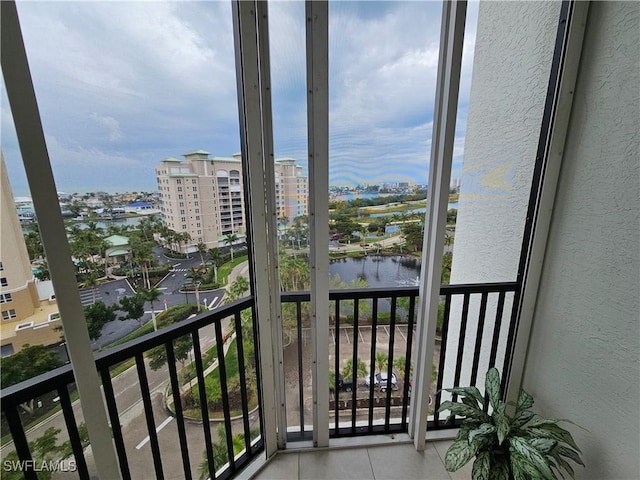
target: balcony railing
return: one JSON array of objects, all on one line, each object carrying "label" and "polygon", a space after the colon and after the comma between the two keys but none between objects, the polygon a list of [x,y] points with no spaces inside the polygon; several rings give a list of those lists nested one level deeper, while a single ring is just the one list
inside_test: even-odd
[{"label": "balcony railing", "polygon": [[[415,333],[418,286],[370,289],[336,290],[330,292],[331,307],[330,338],[334,345],[331,365],[335,372],[334,384],[326,386],[332,391],[330,437],[335,437],[406,432],[412,385],[412,356]],[[434,359],[437,369],[432,376],[435,386],[430,396],[432,403],[428,425],[430,429],[456,428],[458,422],[439,418],[437,411],[442,401],[441,389],[461,385],[476,385],[480,365],[487,368],[497,365],[503,368],[508,364],[514,328],[511,312],[504,304],[508,301],[512,307],[517,286],[516,282],[469,285],[443,285]],[[285,348],[297,348],[294,362],[285,354],[285,377],[297,375],[296,391],[287,393],[288,440],[309,439],[312,433],[309,418],[312,399],[309,391],[311,366],[305,355],[310,327],[304,311],[311,299],[308,291],[281,294],[285,327]],[[469,366],[469,374],[462,375],[463,365]],[[471,335],[467,331],[472,322],[476,327]],[[345,365],[350,370],[339,377]],[[456,329],[450,328],[455,319]],[[293,307],[287,311],[287,303]]]},{"label": "balcony railing", "polygon": [[[178,374],[176,363],[179,356],[179,343],[190,343],[193,350],[193,360],[187,367],[195,370],[195,382],[199,397],[199,420],[203,427],[194,427],[193,423],[188,424],[190,429],[201,428],[204,439],[204,462],[211,478],[229,478],[255,457],[263,448],[262,432],[252,433],[250,426],[250,395],[259,395],[259,391],[250,392],[248,385],[256,385],[256,381],[247,381],[248,362],[255,366],[257,380],[260,376],[255,354],[246,354],[243,346],[256,344],[252,322],[246,322],[246,318],[253,319],[253,298],[246,298],[218,309],[172,325],[159,331],[131,341],[96,355],[96,366],[101,378],[121,473],[124,479],[139,478],[151,475],[148,469],[141,473],[138,459],[137,471],[132,471],[130,460],[131,448],[128,453],[124,442],[128,435],[123,429],[123,411],[119,411],[111,371],[114,367],[130,361],[135,367],[137,383],[139,387],[153,460],[154,478],[165,478],[167,463],[163,466],[162,460],[174,452],[161,451],[158,436],[161,426],[156,425],[147,372],[149,361],[144,358],[151,352],[161,356],[165,355],[169,379],[168,400],[172,399],[182,466],[178,476],[186,478],[198,477],[198,471],[194,472],[194,457],[198,462],[200,452],[190,452],[183,405],[187,396],[193,395],[192,378],[188,379],[189,389],[188,393]],[[2,390],[0,395],[1,407],[10,431],[18,457],[24,467],[25,479],[38,478],[28,440],[19,413],[19,406],[53,391],[57,392],[80,478],[89,478],[89,473],[69,391],[75,379],[69,364],[47,373]],[[214,459],[214,439],[211,431],[206,378],[213,371],[212,366],[219,373],[213,376],[220,390],[223,416],[224,437],[219,439],[220,444],[226,445],[226,463]],[[232,424],[230,400],[230,379],[227,373],[228,365],[237,362],[237,367],[241,413]],[[225,344],[235,340],[237,355],[233,358],[225,354]],[[242,433],[243,447],[242,452],[233,449],[238,433]],[[212,338],[205,341],[200,332],[206,327],[213,330]],[[260,404],[258,400],[257,413],[261,419]],[[229,328],[236,333],[229,337]]]},{"label": "balcony railing", "polygon": [[[139,389],[143,408],[139,419],[150,446],[155,477],[163,479],[169,458],[178,458],[177,450],[161,449],[158,432],[163,426],[156,423],[148,374],[149,356],[165,355],[167,365],[161,381],[169,380],[164,397],[167,406],[172,402],[181,461],[171,462],[172,474],[189,478],[197,475],[198,453],[204,452],[201,465],[212,473],[210,478],[230,478],[264,449],[262,430],[252,431],[250,423],[257,421],[262,426],[258,387],[253,392],[248,385],[258,385],[261,377],[255,352],[245,352],[245,346],[257,345],[253,298],[249,297],[176,324],[97,354],[95,361],[101,380],[122,476],[126,479],[139,477],[139,459],[135,459],[135,469],[131,466],[132,439],[123,420],[124,409],[118,407],[118,388],[114,388],[113,369],[129,361],[132,381]],[[406,432],[410,405],[418,287],[335,290],[330,292],[330,342],[330,365],[336,374],[330,388],[330,437],[337,437]],[[442,419],[436,411],[443,400],[442,387],[475,384],[485,368],[508,365],[514,329],[512,312],[517,286],[516,282],[472,285],[445,285],[441,287],[441,301],[434,359],[432,403],[428,425],[430,429],[454,428],[459,422]],[[37,478],[29,442],[19,412],[20,405],[46,395],[58,397],[69,439],[81,479],[89,475],[73,404],[73,372],[68,365],[2,390],[0,395],[1,409],[18,457],[27,468],[24,478]],[[288,440],[309,438],[312,434],[311,407],[311,361],[308,357],[310,294],[306,292],[281,293],[286,351],[293,352],[292,356],[284,355],[285,383],[290,386],[286,394]],[[210,423],[208,388],[212,367],[217,368],[216,386],[219,390],[224,432],[216,447]],[[239,378],[234,387],[239,390],[240,414],[232,421],[231,388],[228,367],[236,361]],[[187,383],[179,374],[176,362],[184,358],[184,341],[189,342],[194,358],[185,366],[193,372]],[[198,414],[202,426],[186,422],[184,406],[187,399]],[[196,453],[191,442],[194,427],[199,429],[205,445]],[[237,350],[235,355],[225,355],[225,348],[234,337]],[[221,448],[226,449],[225,463],[216,458],[214,447]],[[249,363],[255,367],[256,382],[247,378]],[[238,434],[242,435],[243,448],[238,452],[237,444]],[[192,392],[192,377],[198,394]],[[257,406],[253,412],[250,397]]]}]

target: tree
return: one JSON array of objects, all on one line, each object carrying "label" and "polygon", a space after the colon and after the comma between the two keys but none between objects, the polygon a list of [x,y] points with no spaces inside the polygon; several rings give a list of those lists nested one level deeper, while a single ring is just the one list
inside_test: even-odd
[{"label": "tree", "polygon": [[212,248],[207,251],[210,260],[212,263],[214,271],[214,279],[217,284],[218,281],[218,265],[221,260],[222,256],[221,252],[219,248]]},{"label": "tree", "polygon": [[[405,379],[406,357],[402,356],[394,359],[393,363],[393,367],[398,373],[400,378],[404,381]],[[412,376],[412,371],[413,367],[410,362],[410,367],[409,378],[406,380],[410,380]]]},{"label": "tree", "polygon": [[387,354],[383,352],[376,352],[375,360],[376,366],[377,371],[380,373],[387,368],[388,364],[388,354]]},{"label": "tree", "polygon": [[419,223],[411,223],[402,225],[401,230],[406,242],[416,250],[421,250],[423,243],[423,234],[424,236],[423,226]]},{"label": "tree", "polygon": [[2,358],[2,368],[0,372],[0,385],[3,389],[33,377],[49,371],[63,365],[63,363],[56,352],[42,345],[26,345],[22,350],[8,357]]},{"label": "tree", "polygon": [[131,296],[127,296],[123,297],[120,301],[120,309],[128,314],[124,317],[121,317],[120,320],[133,319],[137,321],[141,324],[140,320],[144,315],[144,305],[146,298],[143,292],[137,292]]},{"label": "tree", "polygon": [[86,318],[90,338],[93,340],[97,340],[101,335],[101,330],[106,323],[116,320],[116,313],[117,308],[112,306],[106,306],[103,302],[99,301],[84,307],[85,318]]},{"label": "tree", "polygon": [[[345,379],[352,378],[353,374],[353,358],[347,358],[341,373]],[[358,357],[357,361],[356,374],[357,378],[364,378],[367,373],[367,369],[366,365],[363,360]],[[357,383],[357,379],[354,379],[354,383]]]},{"label": "tree", "polygon": [[95,304],[96,302],[96,288],[98,285],[98,277],[96,273],[92,271],[87,276],[84,284],[86,288],[91,288],[92,294],[92,303]]},{"label": "tree", "polygon": [[147,289],[141,291],[145,297],[146,301],[150,302],[152,320],[155,332],[157,329],[157,325],[155,312],[154,307],[154,302],[158,300],[162,295],[159,289],[155,287]]},{"label": "tree", "polygon": [[230,297],[232,301],[234,301],[242,297],[248,291],[250,287],[249,283],[246,278],[242,276],[238,276],[231,285],[228,292]]},{"label": "tree", "polygon": [[[188,334],[173,340],[173,346],[175,359],[179,361],[184,368],[184,363],[187,358],[192,348],[192,336]],[[166,364],[167,360],[166,345],[161,345],[152,349],[146,353],[146,356],[149,360],[149,365],[152,370],[156,371]]]},{"label": "tree", "polygon": [[206,244],[199,242],[197,245],[197,249],[200,255],[201,260],[201,264],[205,265],[204,264],[203,254],[207,251],[207,249]]},{"label": "tree", "polygon": [[192,268],[186,275],[191,281],[195,288],[196,302],[199,309],[199,290],[200,286],[203,282],[204,278],[202,273],[201,273],[200,269],[196,268]]},{"label": "tree", "polygon": [[237,234],[233,233],[231,233],[224,236],[224,242],[225,244],[230,246],[231,261],[233,261],[234,257],[234,255],[233,244],[238,241],[239,238]]}]

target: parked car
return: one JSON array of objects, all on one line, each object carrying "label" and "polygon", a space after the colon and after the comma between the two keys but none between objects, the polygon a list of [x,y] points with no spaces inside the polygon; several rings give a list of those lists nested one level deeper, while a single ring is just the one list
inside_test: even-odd
[{"label": "parked car", "polygon": [[[373,376],[373,381],[374,387],[379,388],[381,392],[385,392],[390,384],[392,390],[398,390],[398,384],[396,375],[392,373],[390,381],[389,382],[387,372],[381,372],[383,373],[378,373]],[[371,385],[371,376],[366,376],[365,381],[366,385],[369,386]]]},{"label": "parked car", "polygon": [[338,374],[338,387],[339,391],[351,392],[353,390],[354,386],[353,382],[353,378],[349,378],[345,379],[342,374]]}]

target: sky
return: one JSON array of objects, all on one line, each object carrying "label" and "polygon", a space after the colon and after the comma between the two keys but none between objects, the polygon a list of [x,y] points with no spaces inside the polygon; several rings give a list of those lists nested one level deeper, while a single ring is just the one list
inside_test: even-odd
[{"label": "sky", "polygon": [[[94,191],[156,191],[154,165],[167,157],[176,157],[201,148],[216,156],[230,156],[240,150],[231,4],[225,1],[172,2],[18,1],[18,11],[57,189],[68,193]],[[329,3],[329,167],[331,184],[349,185],[403,181],[420,184],[427,182],[441,19],[441,3],[424,1],[358,2],[341,1]],[[304,2],[269,2],[270,46],[275,157],[291,157],[306,167],[307,154],[305,36]],[[472,66],[477,3],[469,4],[452,178],[460,175]],[[5,90],[2,84],[0,129],[2,149],[15,196],[29,195]]]}]

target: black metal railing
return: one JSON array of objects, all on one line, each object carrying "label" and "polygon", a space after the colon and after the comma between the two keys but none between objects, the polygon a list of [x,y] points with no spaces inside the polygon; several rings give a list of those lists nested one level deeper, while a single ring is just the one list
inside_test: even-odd
[{"label": "black metal railing", "polygon": [[[418,287],[396,287],[390,288],[334,290],[330,291],[331,313],[330,338],[335,339],[330,363],[335,375],[332,385],[326,386],[332,391],[330,436],[334,437],[403,432],[407,431],[407,418],[412,386],[412,358],[415,329]],[[459,285],[442,285],[441,292],[433,377],[434,388],[431,394],[430,418],[428,425],[430,429],[454,428],[458,423],[441,419],[437,412],[442,400],[441,389],[461,385],[475,385],[480,375],[480,365],[487,368],[497,365],[504,369],[509,361],[513,327],[512,312],[505,307],[507,301],[513,306],[517,282]],[[295,391],[287,391],[288,440],[308,439],[312,433],[309,418],[312,400],[309,394],[311,363],[305,360],[305,346],[310,328],[308,310],[311,295],[307,292],[287,292],[281,294],[286,347],[297,350],[296,361],[287,363],[285,354],[285,376],[297,376]],[[340,377],[341,366],[350,361],[351,370]],[[456,321],[455,336],[450,327]],[[366,372],[363,376],[361,362],[365,364]],[[467,332],[473,323],[473,333]]]},{"label": "black metal railing", "polygon": [[[122,421],[110,369],[125,362],[135,364],[144,412],[144,420],[153,459],[154,478],[177,476],[184,478],[198,477],[199,472],[194,471],[194,458],[199,459],[198,455],[190,455],[190,443],[195,434],[189,437],[187,430],[201,429],[204,440],[203,460],[200,466],[213,479],[230,478],[263,450],[260,404],[255,402],[260,424],[256,432],[250,429],[250,397],[259,395],[257,384],[261,375],[255,353],[245,352],[245,345],[251,346],[256,344],[252,296],[206,313],[201,314],[95,355],[96,366],[101,378],[121,473],[124,479],[148,477],[152,473],[147,469],[142,473],[133,470],[126,446],[127,434],[121,425]],[[53,391],[57,392],[80,478],[90,478],[68,388],[75,380],[69,364],[47,373],[2,390],[0,394],[1,409],[11,434],[16,453],[26,479],[38,478],[35,470],[38,464],[31,451],[34,444],[28,441],[19,411],[20,405]],[[170,395],[173,401],[173,416],[176,420],[179,454],[172,441],[170,449],[161,449],[149,385],[146,356],[153,350],[166,358]],[[186,392],[176,366],[179,341],[190,342],[194,359],[187,367],[195,370],[196,387],[199,393],[199,423],[187,423],[183,405],[186,396],[193,391]],[[207,387],[211,380],[206,378],[207,366],[211,367],[209,373],[217,369],[216,382],[221,391],[224,433],[219,444],[214,445],[210,422]],[[232,363],[237,366],[238,381],[233,384],[239,390],[240,416],[231,422],[230,381],[227,370]],[[214,333],[209,345],[202,341],[200,331],[206,327],[213,327]],[[233,342],[235,336],[236,356],[225,355],[224,343]],[[165,473],[169,461],[172,466],[182,464],[179,473]],[[234,439],[237,445],[238,434],[243,436],[243,450],[234,452]],[[246,374],[255,368],[256,381],[248,381]],[[226,321],[234,333],[231,337],[224,330]],[[203,365],[203,357],[211,361],[210,365]],[[254,391],[247,385],[253,385]]]}]

